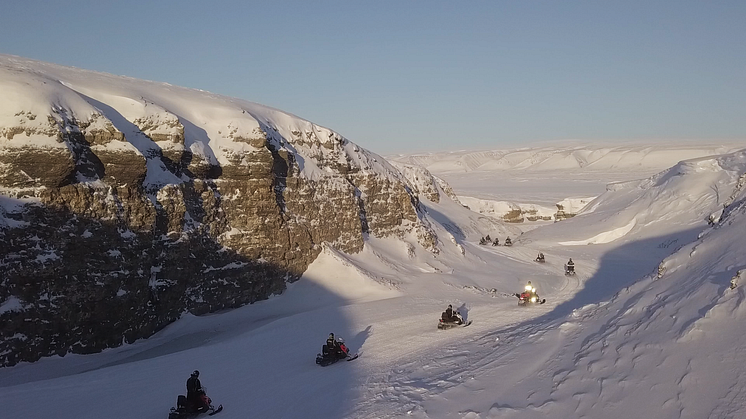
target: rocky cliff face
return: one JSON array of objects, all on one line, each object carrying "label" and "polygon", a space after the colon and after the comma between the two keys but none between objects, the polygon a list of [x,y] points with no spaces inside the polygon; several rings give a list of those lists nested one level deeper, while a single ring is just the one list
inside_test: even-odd
[{"label": "rocky cliff face", "polygon": [[62,67],[0,55],[0,89],[6,96],[0,106],[0,303],[0,367],[55,354],[94,352],[149,336],[185,312],[200,314],[254,302],[284,290],[286,282],[296,280],[327,243],[348,253],[362,250],[364,233],[383,237],[415,228],[424,247],[436,251],[437,238],[420,215],[418,198],[405,178],[382,158],[360,148],[334,132],[288,114],[255,104],[188,89]]}]

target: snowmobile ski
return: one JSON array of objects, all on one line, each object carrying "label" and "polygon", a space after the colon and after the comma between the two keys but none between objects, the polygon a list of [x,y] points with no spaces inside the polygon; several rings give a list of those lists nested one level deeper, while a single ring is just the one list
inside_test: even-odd
[{"label": "snowmobile ski", "polygon": [[546,303],[546,299],[541,299],[543,300],[538,300],[534,302],[526,301],[519,301],[518,305],[521,306],[536,305],[540,305]]},{"label": "snowmobile ski", "polygon": [[465,323],[461,323],[445,322],[440,321],[438,325],[438,329],[443,330],[445,330],[457,327],[465,327],[469,326],[472,322],[471,320]]},{"label": "snowmobile ski", "polygon": [[316,363],[321,366],[324,367],[331,365],[343,360],[350,361],[357,359],[359,357],[359,353],[343,358],[332,358],[324,357],[320,354],[317,354]]},{"label": "snowmobile ski", "polygon": [[221,403],[218,407],[208,414],[210,416],[212,416],[222,411],[223,409],[223,407]]}]

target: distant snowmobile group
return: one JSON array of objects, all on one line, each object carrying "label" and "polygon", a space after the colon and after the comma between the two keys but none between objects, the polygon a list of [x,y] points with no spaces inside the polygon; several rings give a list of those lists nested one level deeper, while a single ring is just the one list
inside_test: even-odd
[{"label": "distant snowmobile group", "polygon": [[[571,257],[568,261],[564,266],[564,272],[566,276],[572,276],[576,274],[575,269],[575,265]],[[542,263],[546,263],[544,254],[541,251],[537,256],[535,260],[537,262]]]},{"label": "distant snowmobile group", "polygon": [[[479,242],[480,245],[487,245],[491,244],[493,246],[498,246],[500,245],[499,238],[495,238],[494,241],[491,239],[490,234],[486,236],[481,238]],[[505,239],[504,246],[512,246],[512,241],[509,236]]]}]

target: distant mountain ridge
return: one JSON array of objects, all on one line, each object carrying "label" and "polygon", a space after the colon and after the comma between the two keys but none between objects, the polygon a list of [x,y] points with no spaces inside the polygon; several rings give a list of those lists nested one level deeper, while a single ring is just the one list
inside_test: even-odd
[{"label": "distant mountain ridge", "polygon": [[714,142],[691,142],[651,144],[634,144],[602,145],[578,142],[525,148],[472,151],[457,151],[388,156],[389,160],[403,163],[420,165],[435,173],[512,170],[525,170],[538,171],[582,169],[587,171],[634,170],[658,171],[672,166],[681,161],[705,156],[727,154],[743,148],[743,143],[732,141]]}]

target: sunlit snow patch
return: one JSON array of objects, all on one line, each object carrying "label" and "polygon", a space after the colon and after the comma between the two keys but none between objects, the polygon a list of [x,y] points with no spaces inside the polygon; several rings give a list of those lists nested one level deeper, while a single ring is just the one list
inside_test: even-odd
[{"label": "sunlit snow patch", "polygon": [[600,244],[609,243],[624,236],[632,230],[636,224],[636,220],[634,217],[627,225],[608,231],[599,234],[587,240],[573,241],[560,242],[557,244],[571,246],[577,245]]},{"label": "sunlit snow patch", "polygon": [[303,281],[316,284],[343,299],[350,301],[369,301],[399,296],[400,292],[385,285],[381,278],[364,269],[344,254],[330,247],[325,245],[323,250],[317,258],[303,274]]}]

